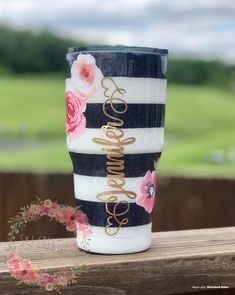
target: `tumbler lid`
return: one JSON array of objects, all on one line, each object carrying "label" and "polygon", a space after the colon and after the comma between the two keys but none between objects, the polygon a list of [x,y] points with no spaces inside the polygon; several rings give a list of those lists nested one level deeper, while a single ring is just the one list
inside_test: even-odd
[{"label": "tumbler lid", "polygon": [[92,52],[96,51],[103,52],[123,52],[142,53],[149,53],[153,54],[166,55],[168,54],[168,50],[167,49],[163,49],[147,47],[129,46],[124,46],[120,45],[114,46],[102,46],[96,45],[98,46],[92,46],[76,47],[72,47],[68,48],[68,53],[81,52]]}]

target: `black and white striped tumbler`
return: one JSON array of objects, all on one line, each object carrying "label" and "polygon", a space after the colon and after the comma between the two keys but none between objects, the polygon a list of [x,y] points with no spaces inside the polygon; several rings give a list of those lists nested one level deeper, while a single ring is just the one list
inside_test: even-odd
[{"label": "black and white striped tumbler", "polygon": [[[66,93],[67,115],[66,129],[67,133],[67,145],[73,165],[75,194],[76,202],[82,211],[87,215],[91,230],[88,246],[85,250],[92,252],[112,254],[129,253],[142,251],[150,247],[151,241],[151,215],[156,197],[157,164],[162,152],[164,139],[164,124],[166,89],[167,49],[162,49],[116,46],[98,47],[69,48],[67,55],[67,60],[69,64],[69,75],[66,81]],[[84,244],[79,236],[77,240],[79,248],[84,249]]]}]

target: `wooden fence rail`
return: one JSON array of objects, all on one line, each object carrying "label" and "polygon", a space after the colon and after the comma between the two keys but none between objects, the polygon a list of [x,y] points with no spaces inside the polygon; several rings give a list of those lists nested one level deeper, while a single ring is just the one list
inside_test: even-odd
[{"label": "wooden fence rail", "polygon": [[[227,294],[235,294],[235,272],[235,227],[209,229],[165,232],[154,233],[152,247],[147,251],[141,253],[128,255],[106,255],[88,254],[74,247],[76,239],[61,239],[46,241],[31,241],[28,248],[25,242],[15,242],[16,248],[21,249],[25,256],[30,259],[35,266],[45,271],[51,272],[83,262],[86,266],[86,272],[80,275],[77,284],[66,287],[61,294],[105,295],[114,294],[118,295],[173,294],[178,294],[209,290],[213,294],[218,294],[222,290]],[[24,285],[16,285],[16,281],[8,274],[5,258],[9,248],[8,243],[2,242],[0,246],[0,294],[18,295],[23,294],[44,294],[45,290]]]},{"label": "wooden fence rail", "polygon": [[[153,215],[153,231],[158,231],[179,230],[216,227],[235,226],[235,213],[234,215],[235,201],[234,195],[235,189],[235,179],[179,177],[163,177],[159,176],[157,187],[157,200]],[[27,205],[35,199],[35,195],[44,198],[50,198],[57,201],[62,204],[66,203],[74,205],[73,180],[71,174],[55,173],[32,173],[0,172],[0,241],[6,241],[7,235],[9,229],[6,225],[8,219],[16,214],[19,210],[20,206]],[[26,235],[35,237],[35,233],[39,236],[45,235],[46,237],[57,238],[69,237],[67,232],[62,226],[57,223],[52,223],[48,227],[48,220],[43,220],[39,223],[31,224],[25,231]]]},{"label": "wooden fence rail", "polygon": [[[157,191],[157,200],[153,216],[153,231],[181,230],[203,228],[216,227],[235,226],[235,213],[234,215],[235,201],[234,195],[235,189],[235,179],[181,177],[160,177],[158,178]],[[20,206],[26,205],[35,200],[35,196],[39,196],[43,198],[50,198],[57,201],[62,204],[66,203],[74,205],[73,181],[72,174],[54,173],[26,173],[0,172],[0,241],[5,241],[9,230],[7,226],[7,220],[19,211]],[[57,238],[68,237],[68,233],[59,223],[52,223],[48,227],[48,220],[43,220],[38,223],[32,224],[25,231],[25,235],[34,236],[36,232],[38,236],[45,235],[46,237]]]}]

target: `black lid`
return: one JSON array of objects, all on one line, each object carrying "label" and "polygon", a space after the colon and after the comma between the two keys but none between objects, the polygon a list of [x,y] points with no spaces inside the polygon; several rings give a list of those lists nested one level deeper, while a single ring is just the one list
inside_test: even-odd
[{"label": "black lid", "polygon": [[68,48],[68,53],[81,52],[92,52],[96,51],[103,52],[119,52],[146,53],[163,55],[167,55],[168,54],[168,50],[167,49],[163,49],[147,47],[127,46],[118,45],[116,46],[96,46],[78,47],[74,47]]}]

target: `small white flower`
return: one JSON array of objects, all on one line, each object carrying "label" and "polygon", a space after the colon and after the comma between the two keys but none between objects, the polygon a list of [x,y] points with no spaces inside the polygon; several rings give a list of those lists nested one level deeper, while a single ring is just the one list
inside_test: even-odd
[{"label": "small white flower", "polygon": [[103,77],[101,70],[97,67],[95,59],[92,55],[88,54],[79,54],[77,58],[73,63],[71,69],[71,78],[73,86],[78,92],[83,94],[86,98],[88,98],[93,95],[96,90],[101,87],[101,81]]}]

